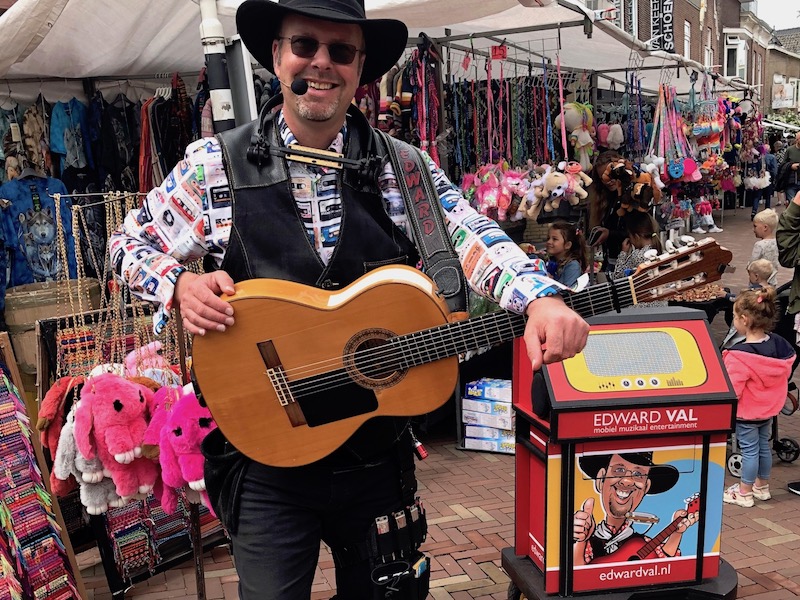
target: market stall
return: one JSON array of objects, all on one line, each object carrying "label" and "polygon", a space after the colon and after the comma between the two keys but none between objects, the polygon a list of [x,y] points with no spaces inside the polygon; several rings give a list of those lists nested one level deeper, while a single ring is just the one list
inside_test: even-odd
[{"label": "market stall", "polygon": [[[760,137],[758,114],[751,101],[723,94],[724,81],[695,64],[636,45],[575,1],[563,0],[538,8],[513,0],[368,1],[370,17],[396,17],[408,22],[411,34],[404,62],[358,92],[357,103],[373,125],[422,147],[484,216],[499,220],[513,242],[542,241],[548,223],[560,217],[575,222],[586,232],[605,217],[648,210],[661,222],[665,240],[680,244],[680,234],[692,229],[714,232],[713,210],[721,191],[735,191],[740,162],[754,163],[756,155],[739,156],[737,145]],[[140,376],[155,368],[177,388],[186,380],[186,339],[178,328],[154,336],[147,310],[113,282],[105,243],[124,215],[177,164],[188,141],[213,133],[209,84],[204,72],[200,6],[189,0],[173,3],[99,3],[95,0],[21,0],[0,19],[0,33],[7,41],[0,63],[0,78],[8,93],[0,101],[0,138],[5,137],[0,197],[9,200],[4,225],[20,243],[4,298],[26,285],[55,284],[68,290],[45,309],[53,319],[17,320],[30,329],[39,320],[39,355],[27,374],[39,376],[39,404],[67,378],[84,377],[101,364],[121,364],[125,375]],[[189,521],[189,497],[160,499],[157,525],[142,527],[143,515],[157,510],[151,496],[133,505],[101,507],[82,498],[74,489],[50,491],[70,501],[80,521],[81,511],[94,510],[91,521],[115,592],[187,554],[185,539],[176,554],[164,542],[174,541],[171,532]],[[260,71],[250,85],[256,107],[278,87],[271,74]],[[216,2],[224,34],[232,37],[236,0]],[[104,31],[104,51],[74,42],[95,31]],[[164,347],[159,364],[141,352],[157,342]],[[191,524],[209,539],[208,523],[194,515]],[[58,436],[50,435],[50,460],[58,462]],[[64,422],[72,401],[63,397],[58,419]],[[98,297],[81,292],[93,278]],[[614,153],[614,160],[598,163],[600,153]],[[206,544],[198,537],[191,541],[197,553]],[[487,309],[474,301],[474,313]],[[229,223],[207,223],[209,230]]]}]

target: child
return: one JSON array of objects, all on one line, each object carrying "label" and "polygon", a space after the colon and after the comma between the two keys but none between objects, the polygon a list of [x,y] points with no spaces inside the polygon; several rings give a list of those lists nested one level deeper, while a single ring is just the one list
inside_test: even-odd
[{"label": "child", "polygon": [[785,402],[789,378],[795,353],[788,341],[774,333],[770,334],[777,317],[776,292],[772,287],[759,290],[748,290],[741,293],[734,302],[734,325],[739,333],[744,335],[745,339],[722,353],[725,366],[738,398],[736,430],[736,438],[742,454],[742,468],[741,481],[725,490],[723,498],[724,502],[745,507],[753,507],[754,499],[767,500],[771,498],[769,487],[772,459],[769,440],[771,432],[771,419],[779,413]]},{"label": "child", "polygon": [[627,271],[635,270],[645,259],[645,253],[649,250],[654,249],[659,253],[663,252],[659,236],[659,227],[656,221],[647,212],[633,211],[626,214],[624,218],[624,226],[628,236],[622,242],[622,249],[615,265],[614,274],[614,280],[628,275]]},{"label": "child", "polygon": [[585,272],[588,266],[586,244],[583,236],[573,224],[561,220],[552,222],[549,228],[546,249],[549,256],[548,271],[552,277],[567,287],[574,286],[581,274]]},{"label": "child", "polygon": [[[752,290],[759,290],[763,288],[772,287],[769,282],[769,278],[773,274],[774,270],[770,261],[763,259],[758,259],[748,264],[747,269],[749,283],[747,289]],[[730,348],[744,339],[743,335],[738,333],[733,323],[734,314],[732,308],[726,308],[725,313],[725,320],[730,328],[721,346],[724,349]],[[737,298],[736,294],[726,293],[724,297],[728,298],[732,304]]]},{"label": "child", "polygon": [[755,237],[758,238],[754,245],[751,256],[751,262],[761,259],[766,259],[773,265],[773,272],[769,278],[769,284],[773,286],[777,286],[777,275],[779,264],[778,247],[775,237],[775,233],[778,223],[778,214],[773,210],[768,208],[757,213],[753,219],[753,229]]},{"label": "child", "polygon": [[[656,254],[660,254],[662,250],[659,234],[660,228],[654,218],[648,212],[632,211],[625,215],[624,222],[628,237],[622,241],[622,250],[619,255],[614,270],[614,279],[622,278],[631,274],[646,258],[648,251],[654,250]],[[653,302],[640,302],[635,306],[666,306],[667,302],[662,300]]]}]

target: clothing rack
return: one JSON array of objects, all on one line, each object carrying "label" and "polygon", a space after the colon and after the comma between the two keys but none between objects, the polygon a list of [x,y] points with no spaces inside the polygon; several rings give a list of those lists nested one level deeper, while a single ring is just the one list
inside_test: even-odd
[{"label": "clothing rack", "polygon": [[[96,202],[92,202],[79,205],[82,208],[87,208],[111,203],[111,202],[120,200],[130,196],[145,196],[148,194],[141,192],[97,192],[93,193],[77,193],[61,194],[70,198],[85,197],[94,197],[103,196],[104,199]],[[57,196],[48,192],[48,196],[52,198]]]}]

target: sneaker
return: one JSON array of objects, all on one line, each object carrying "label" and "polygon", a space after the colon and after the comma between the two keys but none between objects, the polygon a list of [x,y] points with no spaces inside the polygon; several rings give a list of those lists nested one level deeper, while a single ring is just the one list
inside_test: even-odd
[{"label": "sneaker", "polygon": [[692,233],[705,234],[706,232],[707,231],[699,227],[695,227],[697,228],[691,229]]},{"label": "sneaker", "polygon": [[744,507],[754,507],[753,493],[745,494],[741,493],[739,489],[739,485],[738,483],[731,486],[724,492],[723,499],[724,502],[730,504],[735,504]]},{"label": "sneaker", "polygon": [[715,224],[713,227],[709,228],[707,232],[710,233],[716,233],[723,232],[723,229],[718,227]]},{"label": "sneaker", "polygon": [[799,495],[800,495],[800,481],[796,481],[794,482],[790,482],[788,485],[788,490],[793,493]]},{"label": "sneaker", "polygon": [[754,485],[752,489],[753,497],[756,499],[764,501],[771,499],[771,494],[769,488],[769,484],[759,487]]}]

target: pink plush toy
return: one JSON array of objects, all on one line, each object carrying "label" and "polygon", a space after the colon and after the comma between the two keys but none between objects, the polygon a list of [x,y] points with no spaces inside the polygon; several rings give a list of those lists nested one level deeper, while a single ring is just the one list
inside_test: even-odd
[{"label": "pink plush toy", "polygon": [[141,445],[147,425],[148,407],[152,402],[152,391],[112,373],[106,373],[88,379],[81,392],[81,404],[76,413],[75,428],[75,437],[79,452],[87,459],[92,459],[97,455],[114,482],[120,497],[127,498],[152,491],[158,475],[158,469],[153,461],[142,457]]},{"label": "pink plush toy", "polygon": [[174,513],[177,508],[177,495],[175,490],[188,485],[189,489],[199,493],[203,503],[211,509],[204,482],[204,458],[200,449],[201,443],[207,434],[217,427],[208,408],[201,406],[190,386],[186,386],[177,402],[173,406],[160,433],[160,459],[164,488],[162,496],[162,506],[167,513]]},{"label": "pink plush toy", "polygon": [[153,341],[129,353],[125,359],[125,373],[128,377],[137,376],[147,376],[163,386],[167,385],[180,386],[181,382],[179,377],[172,369],[169,363],[160,353],[162,346],[161,341]]},{"label": "pink plush toy", "polygon": [[149,413],[151,417],[143,438],[142,449],[143,456],[154,459],[158,459],[160,453],[159,448],[161,431],[167,421],[169,414],[173,406],[180,397],[182,388],[177,386],[163,386],[156,391],[152,397],[152,404],[149,408]]}]

